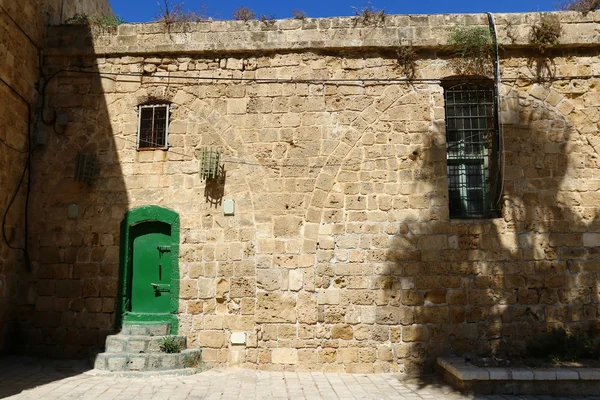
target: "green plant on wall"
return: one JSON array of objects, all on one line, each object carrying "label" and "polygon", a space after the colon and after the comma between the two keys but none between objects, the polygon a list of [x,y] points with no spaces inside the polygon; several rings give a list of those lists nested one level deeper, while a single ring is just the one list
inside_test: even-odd
[{"label": "green plant on wall", "polygon": [[177,340],[175,336],[167,336],[162,339],[160,343],[160,351],[166,353],[180,353],[181,351],[181,344]]},{"label": "green plant on wall", "polygon": [[114,28],[121,24],[126,22],[119,16],[96,14],[89,15],[81,13],[79,13],[74,15],[70,18],[65,21],[66,24],[79,25],[86,25],[91,27]]},{"label": "green plant on wall", "polygon": [[378,10],[373,7],[369,1],[365,6],[361,7],[353,7],[355,16],[354,17],[354,25],[371,26],[376,26],[384,24],[386,16],[385,10]]},{"label": "green plant on wall", "polygon": [[564,11],[576,11],[584,13],[584,14],[592,11],[600,9],[600,0],[562,0],[557,3],[557,9]]},{"label": "green plant on wall", "polygon": [[451,49],[453,57],[451,64],[456,73],[460,75],[490,75],[493,70],[494,51],[493,40],[489,28],[482,27],[457,26],[452,31],[449,37],[448,44]]},{"label": "green plant on wall", "polygon": [[398,47],[396,50],[397,60],[397,65],[401,68],[402,72],[406,77],[411,79],[415,77],[416,73],[416,66],[417,54],[412,44],[410,45]]},{"label": "green plant on wall", "polygon": [[539,23],[536,24],[531,27],[530,42],[538,47],[539,50],[543,53],[550,48],[556,46],[559,42],[562,32],[562,27],[560,21],[559,16],[554,14],[545,14],[541,15]]}]

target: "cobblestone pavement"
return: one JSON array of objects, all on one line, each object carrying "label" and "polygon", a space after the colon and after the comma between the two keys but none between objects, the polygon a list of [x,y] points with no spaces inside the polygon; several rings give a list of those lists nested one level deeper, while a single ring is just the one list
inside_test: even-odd
[{"label": "cobblestone pavement", "polygon": [[562,399],[600,399],[600,397],[568,397],[562,398],[546,396],[463,396],[433,377],[422,379],[407,379],[397,374],[354,374],[309,372],[303,373],[243,370],[239,369],[213,369],[199,374],[188,376],[119,378],[107,376],[92,376],[81,362],[60,362],[26,358],[8,357],[0,360],[0,398],[48,400],[61,399],[92,399],[147,400],[252,399],[440,399],[494,399],[498,400],[517,399],[539,400]]}]

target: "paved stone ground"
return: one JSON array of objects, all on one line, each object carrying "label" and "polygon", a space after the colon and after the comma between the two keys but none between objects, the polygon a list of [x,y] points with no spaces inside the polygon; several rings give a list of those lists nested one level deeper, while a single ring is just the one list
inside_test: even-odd
[{"label": "paved stone ground", "polygon": [[397,374],[381,374],[297,373],[247,370],[239,369],[213,369],[193,376],[118,378],[107,376],[92,376],[82,362],[51,361],[29,358],[9,357],[0,359],[0,398],[19,399],[53,400],[58,399],[181,400],[217,399],[222,400],[247,399],[448,399],[470,399],[501,400],[516,399],[539,400],[562,399],[600,399],[600,397],[568,397],[562,398],[546,396],[463,396],[442,383],[435,376],[422,379],[407,379]]}]

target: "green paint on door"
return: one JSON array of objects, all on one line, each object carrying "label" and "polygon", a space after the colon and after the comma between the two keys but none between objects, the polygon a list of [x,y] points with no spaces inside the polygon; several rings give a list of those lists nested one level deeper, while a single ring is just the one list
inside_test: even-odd
[{"label": "green paint on door", "polygon": [[[171,240],[171,226],[160,222],[145,222],[131,228],[131,235],[133,239],[133,265],[131,311],[141,313],[169,313],[170,309],[171,265],[171,254],[170,250]],[[170,248],[167,252],[161,248]]]},{"label": "green paint on door", "polygon": [[118,299],[120,312],[116,319],[116,327],[120,328],[124,322],[137,323],[170,323],[172,335],[178,332],[179,268],[178,264],[179,246],[179,215],[171,210],[156,206],[145,206],[128,211],[121,224],[121,245],[119,295]]}]

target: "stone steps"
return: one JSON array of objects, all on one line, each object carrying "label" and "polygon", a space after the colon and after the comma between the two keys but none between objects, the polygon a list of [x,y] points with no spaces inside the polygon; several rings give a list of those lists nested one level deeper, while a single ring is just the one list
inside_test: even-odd
[{"label": "stone steps", "polygon": [[129,335],[138,336],[162,336],[169,335],[171,329],[170,324],[124,324],[120,333],[120,335],[124,335],[129,336]]},{"label": "stone steps", "polygon": [[[106,353],[156,353],[160,352],[160,346],[163,340],[169,336],[154,336],[132,335],[119,335],[111,335],[107,336],[105,349]],[[186,344],[188,339],[184,336],[170,336],[176,341],[181,349],[187,348]]]},{"label": "stone steps", "polygon": [[201,350],[197,349],[188,349],[178,353],[166,354],[168,353],[101,353],[97,355],[94,364],[94,369],[109,371],[149,371],[170,370],[197,367],[201,364]]},{"label": "stone steps", "polygon": [[[113,372],[130,372],[169,371],[189,369],[203,369],[201,356],[202,352],[198,349],[187,349],[187,337],[179,335],[169,335],[170,329],[170,324],[128,324],[123,326],[122,331],[116,335],[109,335],[106,340],[105,352],[96,355],[93,364],[95,370]],[[160,351],[160,345],[166,337],[172,338],[181,348],[181,353],[165,353]]]}]

